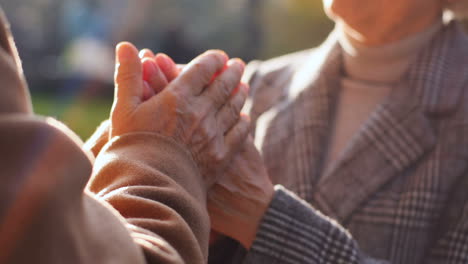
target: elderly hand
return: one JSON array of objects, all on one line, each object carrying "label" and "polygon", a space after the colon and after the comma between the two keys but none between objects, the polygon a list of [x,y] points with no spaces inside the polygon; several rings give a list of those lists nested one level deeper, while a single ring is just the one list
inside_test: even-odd
[{"label": "elderly hand", "polygon": [[254,145],[251,136],[243,145],[240,152],[229,166],[226,172],[208,193],[208,209],[210,216],[213,230],[230,237],[240,242],[245,248],[249,249],[255,238],[259,224],[271,201],[274,194],[274,188],[272,183],[268,176],[267,172],[260,154]]},{"label": "elderly hand", "polygon": [[[209,192],[208,207],[212,223],[212,229],[210,244],[215,243],[222,233],[241,242],[247,248],[249,248],[255,237],[259,223],[271,200],[274,192],[272,184],[268,176],[261,157],[254,145],[251,137],[242,146],[241,152],[236,156],[226,172]],[[143,50],[140,54],[143,60],[145,80],[149,83],[147,94],[154,94],[161,90],[165,83],[169,82],[176,78],[180,70],[170,58],[163,54],[154,55],[150,50]],[[237,232],[241,226],[243,232]],[[233,96],[237,96],[235,92]]]},{"label": "elderly hand", "polygon": [[[239,93],[232,97],[230,95],[240,84],[240,80],[245,66],[243,62],[236,59],[228,61],[228,57],[220,51],[208,51],[197,58],[185,67],[183,71],[158,94],[144,101],[144,92],[143,67],[136,48],[129,43],[123,43],[117,46],[117,66],[115,79],[116,87],[116,94],[111,116],[111,126],[110,133],[112,137],[134,132],[154,132],[165,136],[186,147],[198,165],[201,173],[205,178],[207,187],[211,186],[230,161],[247,136],[249,128],[249,121],[245,118],[239,118],[239,113],[247,97],[247,88],[242,85]],[[213,81],[213,76],[223,70],[226,64],[227,68]]]}]

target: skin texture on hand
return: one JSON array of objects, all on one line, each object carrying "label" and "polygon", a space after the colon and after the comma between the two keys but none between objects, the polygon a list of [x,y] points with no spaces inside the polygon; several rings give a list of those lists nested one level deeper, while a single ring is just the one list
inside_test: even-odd
[{"label": "skin texture on hand", "polygon": [[[228,61],[228,57],[221,51],[208,51],[197,58],[185,67],[183,71],[173,80],[169,83],[169,78],[163,79],[157,69],[151,69],[153,62],[145,59],[141,60],[135,47],[129,43],[123,43],[117,46],[117,64],[115,80],[116,86],[116,94],[111,116],[111,126],[110,133],[111,137],[119,136],[134,132],[154,132],[170,138],[181,145],[186,147],[199,167],[201,174],[205,177],[207,189],[213,184],[238,150],[247,136],[249,128],[249,120],[245,118],[239,118],[239,113],[247,97],[247,88],[241,89],[237,96],[231,97],[231,92],[238,87],[244,68],[244,63],[236,59]],[[226,64],[227,68],[213,81],[213,76],[223,70]],[[144,94],[148,87],[152,89],[150,93]],[[151,92],[158,92],[157,96],[151,96]],[[165,88],[160,87],[168,82]]]},{"label": "skin texture on hand", "polygon": [[[268,176],[261,157],[254,145],[251,137],[242,146],[241,151],[236,156],[226,172],[208,193],[208,207],[212,224],[212,231],[210,240],[210,244],[215,243],[221,235],[225,235],[237,240],[245,247],[249,249],[255,237],[258,226],[273,196],[274,192],[273,186]],[[160,91],[166,80],[172,81],[178,75],[179,71],[174,62],[168,57],[161,54],[155,55],[149,50],[143,50],[139,53],[143,61],[145,75],[145,79],[150,83],[149,87],[155,91]],[[237,91],[233,91],[232,97],[238,96]],[[242,227],[242,232],[235,231]],[[221,73],[218,73],[212,78],[214,79]],[[164,63],[167,67],[160,65]]]},{"label": "skin texture on hand", "polygon": [[[226,172],[208,193],[208,209],[210,216],[213,230],[230,237],[240,242],[245,248],[249,249],[255,238],[259,224],[273,197],[274,193],[274,188],[272,183],[268,176],[262,157],[254,145],[250,136],[243,146],[240,153],[236,156],[228,168]],[[239,228],[242,228],[242,232],[239,232]]]}]

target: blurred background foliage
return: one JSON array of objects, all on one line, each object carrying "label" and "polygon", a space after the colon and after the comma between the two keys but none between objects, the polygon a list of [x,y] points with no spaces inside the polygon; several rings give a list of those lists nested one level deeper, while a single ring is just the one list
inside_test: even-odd
[{"label": "blurred background foliage", "polygon": [[240,57],[247,61],[254,59],[266,59],[293,51],[314,47],[321,43],[333,26],[323,13],[321,0],[0,0],[1,5],[9,18],[23,62],[25,71],[33,97],[34,109],[41,114],[55,117],[64,122],[85,139],[91,134],[99,123],[108,117],[112,100],[113,87],[112,82],[114,62],[114,46],[119,42],[125,40],[135,43],[138,48],[150,48],[154,51],[167,53],[180,63],[186,63],[204,50],[214,48],[224,50],[233,57]]}]

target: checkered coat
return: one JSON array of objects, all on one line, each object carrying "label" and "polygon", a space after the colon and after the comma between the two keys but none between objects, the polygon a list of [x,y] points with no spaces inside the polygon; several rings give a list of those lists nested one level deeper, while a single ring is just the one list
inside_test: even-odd
[{"label": "checkered coat", "polygon": [[276,194],[260,225],[256,238],[251,249],[241,260],[245,263],[448,263],[468,263],[468,40],[458,23],[450,22],[422,51],[402,82],[375,111],[354,137],[339,161],[324,176],[324,159],[330,137],[330,127],[341,77],[342,51],[333,34],[319,49],[305,51],[264,62],[255,62],[251,65],[245,79],[251,84],[252,96],[248,108],[255,123],[255,142],[262,152],[269,174],[276,185]]}]

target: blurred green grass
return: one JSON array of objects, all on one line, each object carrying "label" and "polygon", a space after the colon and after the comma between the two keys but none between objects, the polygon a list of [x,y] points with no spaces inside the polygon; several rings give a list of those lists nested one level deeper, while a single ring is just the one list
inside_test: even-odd
[{"label": "blurred green grass", "polygon": [[81,139],[85,140],[89,138],[101,122],[108,119],[112,104],[112,100],[109,98],[101,98],[97,97],[87,98],[80,98],[66,99],[48,94],[32,94],[32,99],[35,113],[40,115],[53,117],[59,120],[65,124],[81,137]]}]

